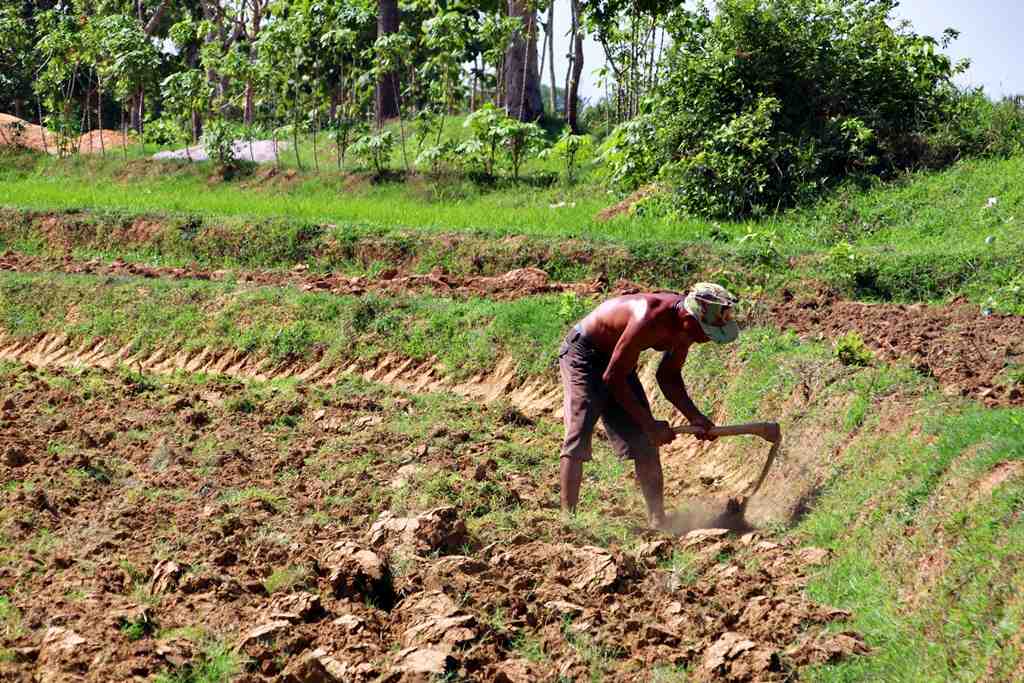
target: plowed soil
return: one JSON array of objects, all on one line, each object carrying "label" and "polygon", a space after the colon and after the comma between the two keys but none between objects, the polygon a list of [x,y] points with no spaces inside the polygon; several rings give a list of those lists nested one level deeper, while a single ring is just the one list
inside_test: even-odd
[{"label": "plowed soil", "polygon": [[82,261],[68,257],[61,259],[29,256],[9,251],[0,256],[0,270],[27,272],[58,272],[154,278],[216,280],[230,279],[262,286],[294,286],[306,291],[323,291],[337,294],[358,295],[367,293],[394,294],[429,291],[454,297],[484,296],[491,299],[502,300],[548,293],[572,292],[583,295],[607,292],[620,293],[639,290],[636,285],[623,281],[611,288],[599,280],[574,283],[551,282],[545,270],[530,267],[517,269],[497,276],[456,276],[437,269],[428,274],[401,274],[397,270],[387,271],[375,278],[310,272],[306,266],[300,265],[288,271],[250,270],[210,270],[192,267],[168,267],[150,266],[118,260],[108,263],[97,260]]},{"label": "plowed soil", "polygon": [[215,643],[238,655],[241,681],[414,681],[449,675],[456,680],[543,681],[591,679],[648,681],[656,668],[677,674],[686,666],[697,680],[787,681],[801,665],[867,652],[857,634],[825,632],[824,625],[849,615],[808,601],[803,590],[810,567],[827,561],[827,551],[776,543],[759,535],[699,530],[679,539],[641,531],[608,535],[601,526],[620,517],[640,520],[635,501],[616,490],[600,497],[593,524],[570,523],[555,512],[557,429],[502,408],[418,398],[352,382],[326,389],[190,379],[161,383],[151,377],[105,371],[46,371],[10,364],[0,367],[0,597],[0,678],[6,681],[128,681],[197,665]]},{"label": "plowed soil", "polygon": [[884,360],[909,362],[919,373],[936,378],[947,394],[971,397],[990,405],[1024,405],[1024,387],[1005,382],[1004,371],[1024,363],[1024,317],[998,314],[983,315],[978,305],[960,299],[944,305],[869,304],[840,300],[826,295],[799,299],[788,297],[769,304],[764,321],[781,329],[793,330],[802,335],[830,339],[835,339],[852,331],[856,331],[877,356]]}]

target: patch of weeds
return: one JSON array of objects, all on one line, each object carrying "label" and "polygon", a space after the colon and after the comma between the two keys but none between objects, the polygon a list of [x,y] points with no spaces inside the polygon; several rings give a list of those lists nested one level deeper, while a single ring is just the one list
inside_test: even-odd
[{"label": "patch of weeds", "polygon": [[137,641],[141,639],[151,632],[152,628],[152,624],[144,619],[138,619],[136,620],[126,621],[121,624],[120,629],[123,635],[130,641]]},{"label": "patch of weeds", "polygon": [[228,412],[247,414],[255,412],[258,406],[254,398],[246,393],[228,398],[225,403],[225,407]]},{"label": "patch of weeds", "polygon": [[122,559],[117,564],[129,579],[130,583],[128,591],[133,599],[138,603],[148,605],[153,605],[158,602],[158,598],[150,593],[148,587],[148,577],[147,573],[137,567],[127,559]]},{"label": "patch of weeds", "polygon": [[874,355],[857,332],[851,331],[835,340],[833,352],[835,357],[845,366],[866,367],[871,365],[875,360]]},{"label": "patch of weeds", "polygon": [[9,598],[5,596],[0,596],[0,634],[6,640],[16,639],[22,635],[23,631],[21,620],[21,613],[19,609],[11,603]]},{"label": "patch of weeds", "polygon": [[49,529],[43,528],[31,539],[27,545],[27,549],[32,553],[38,556],[43,557],[49,554],[58,542]]},{"label": "patch of weeds", "polygon": [[57,440],[50,440],[47,444],[46,449],[48,454],[52,455],[61,456],[70,452],[74,449],[73,445]]},{"label": "patch of weeds", "polygon": [[273,594],[279,592],[289,592],[299,586],[303,585],[308,577],[308,573],[306,569],[298,566],[289,566],[275,569],[263,582],[264,587],[268,594]]},{"label": "patch of weeds", "polygon": [[603,646],[597,643],[588,635],[574,632],[571,626],[571,621],[567,620],[563,623],[563,631],[565,638],[587,664],[589,672],[589,679],[594,683],[605,680],[611,666],[612,660],[622,657],[625,653],[621,648],[611,648]]},{"label": "patch of weeds", "polygon": [[194,643],[200,643],[204,641],[208,638],[208,633],[204,628],[197,626],[185,626],[158,630],[155,636],[158,640],[184,639]]},{"label": "patch of weeds", "polygon": [[197,660],[179,669],[157,675],[154,683],[229,683],[236,674],[240,672],[242,665],[241,656],[223,643],[210,644]]},{"label": "patch of weeds", "polygon": [[486,615],[485,619],[485,623],[497,632],[504,632],[508,625],[506,612],[504,608],[500,606],[496,606],[493,610]]},{"label": "patch of weeds", "polygon": [[286,498],[275,492],[265,489],[257,487],[252,487],[244,489],[230,492],[224,494],[224,501],[231,505],[238,505],[250,501],[260,501],[268,505],[275,511],[279,511],[283,509],[287,506],[287,502]]},{"label": "patch of weeds", "polygon": [[531,662],[544,662],[548,660],[548,656],[543,647],[543,641],[538,637],[529,635],[525,631],[521,631],[512,644],[512,649],[518,653],[521,657]]},{"label": "patch of weeds", "polygon": [[681,683],[689,679],[689,665],[682,664],[678,665],[662,664],[654,667],[651,671],[650,683]]},{"label": "patch of weeds", "polygon": [[1024,387],[1024,364],[1011,364],[1003,369],[999,376],[997,381],[1004,385],[1012,387]]},{"label": "patch of weeds", "polygon": [[696,555],[690,552],[679,550],[675,550],[670,558],[661,563],[660,568],[669,572],[671,581],[675,584],[681,587],[693,584],[699,577],[696,564]]}]

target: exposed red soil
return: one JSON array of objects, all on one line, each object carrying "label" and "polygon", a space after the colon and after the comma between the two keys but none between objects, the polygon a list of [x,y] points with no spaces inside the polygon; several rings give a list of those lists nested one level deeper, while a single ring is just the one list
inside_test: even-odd
[{"label": "exposed red soil", "polygon": [[[58,154],[58,135],[40,126],[11,115],[0,113],[0,145],[27,148],[52,154]],[[101,130],[97,129],[83,134],[76,140],[69,141],[70,150],[85,154],[100,154],[105,151],[109,153],[119,151],[124,144],[134,144],[134,140],[130,134],[126,137],[122,132],[108,129]]]},{"label": "exposed red soil", "polygon": [[762,322],[806,336],[835,339],[852,331],[856,332],[879,358],[884,360],[908,362],[918,372],[936,378],[946,393],[974,398],[988,405],[1024,405],[1024,387],[1002,383],[1000,376],[1008,366],[1024,362],[1024,317],[998,314],[984,315],[976,304],[959,299],[944,305],[870,304],[841,300],[828,296],[798,299],[783,295],[782,300],[768,301]]},{"label": "exposed red soil", "polygon": [[[611,288],[601,280],[573,283],[551,282],[546,272],[537,268],[521,268],[496,276],[461,276],[447,274],[438,268],[428,274],[401,274],[396,270],[386,271],[376,278],[310,272],[306,266],[300,264],[289,271],[250,270],[211,270],[193,267],[171,267],[151,266],[118,260],[108,263],[97,260],[82,261],[67,257],[60,259],[30,256],[9,251],[0,256],[0,270],[24,272],[58,272],[115,276],[134,276],[152,278],[216,280],[232,279],[262,286],[294,286],[306,291],[320,291],[357,296],[365,293],[398,294],[419,291],[433,291],[447,296],[464,297],[482,296],[501,300],[548,293],[572,292],[583,295],[611,292],[618,293],[638,290],[636,285],[623,281]],[[145,233],[151,225],[137,220],[125,234],[126,239]]]},{"label": "exposed red soil", "polygon": [[[246,658],[240,681],[417,681],[448,673],[460,680],[539,681],[578,680],[601,670],[606,680],[649,681],[652,666],[690,664],[697,680],[789,681],[799,665],[868,652],[857,634],[828,634],[821,626],[850,615],[808,601],[804,589],[810,569],[827,561],[828,553],[720,531],[697,531],[678,539],[651,534],[631,548],[595,545],[584,529],[567,526],[556,513],[554,462],[517,467],[514,477],[498,471],[502,444],[550,439],[478,407],[453,406],[437,417],[448,424],[419,437],[391,426],[425,409],[399,394],[345,387],[327,394],[300,386],[294,394],[247,394],[238,382],[156,385],[139,376],[93,371],[86,375],[7,369],[0,378],[0,474],[2,478],[0,589],[20,616],[0,632],[0,678],[7,681],[138,680],[194,662],[202,648],[196,628],[233,647]],[[395,508],[396,477],[420,477],[401,462],[444,473],[455,491],[413,510]],[[483,502],[513,513],[511,531],[477,519]],[[677,571],[666,562],[676,551],[692,558]],[[274,586],[271,576],[290,567],[296,578]],[[468,416],[481,421],[472,433],[454,427]],[[243,410],[231,402],[244,394],[252,398]],[[488,502],[469,491],[493,490]]]},{"label": "exposed red soil", "polygon": [[608,221],[619,216],[624,216],[628,215],[633,211],[634,207],[645,199],[656,194],[661,189],[656,185],[649,185],[640,188],[619,202],[602,210],[596,215],[596,219],[600,221]]}]

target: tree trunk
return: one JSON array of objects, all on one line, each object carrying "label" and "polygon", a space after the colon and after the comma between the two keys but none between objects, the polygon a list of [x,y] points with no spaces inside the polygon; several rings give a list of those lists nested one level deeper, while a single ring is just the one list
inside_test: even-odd
[{"label": "tree trunk", "polygon": [[144,100],[144,91],[140,88],[133,96],[131,103],[131,129],[141,136],[143,132]]},{"label": "tree trunk", "polygon": [[[398,93],[400,89],[398,72],[389,72],[381,76],[376,85],[375,98],[375,116],[378,127],[382,126],[385,120],[397,117],[399,113]],[[400,21],[399,9],[397,0],[379,0],[379,7],[377,31],[378,37],[398,32]]]},{"label": "tree trunk", "polygon": [[550,50],[550,60],[549,67],[550,83],[549,102],[551,111],[550,115],[557,118],[556,93],[556,79],[554,61],[555,61],[554,26],[554,0],[552,0],[549,7],[548,24],[548,32],[547,36]]},{"label": "tree trunk", "polygon": [[543,115],[543,108],[538,67],[536,10],[531,8],[528,0],[508,0],[508,15],[522,20],[522,29],[516,32],[505,54],[505,74],[506,92],[505,107],[508,115],[521,121],[535,121]]},{"label": "tree trunk", "polygon": [[580,80],[584,64],[583,45],[583,33],[580,23],[580,0],[571,0],[573,28],[572,33],[572,46],[573,50],[569,81],[567,85],[566,98],[566,120],[574,133],[578,133],[579,129],[578,120],[578,95]]},{"label": "tree trunk", "polygon": [[244,124],[248,126],[252,125],[254,121],[254,89],[251,80],[246,82],[245,87],[244,119]]}]

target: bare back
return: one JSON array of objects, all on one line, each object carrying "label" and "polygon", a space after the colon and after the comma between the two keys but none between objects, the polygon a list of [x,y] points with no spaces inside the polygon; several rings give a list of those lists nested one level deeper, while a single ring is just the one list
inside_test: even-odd
[{"label": "bare back", "polygon": [[647,348],[665,352],[672,351],[680,347],[686,349],[693,343],[700,343],[707,340],[697,321],[683,311],[679,305],[684,297],[674,293],[653,293],[621,296],[605,301],[584,318],[581,322],[584,331],[598,349],[610,355],[614,354],[625,334],[628,338],[628,347],[637,354]]}]

